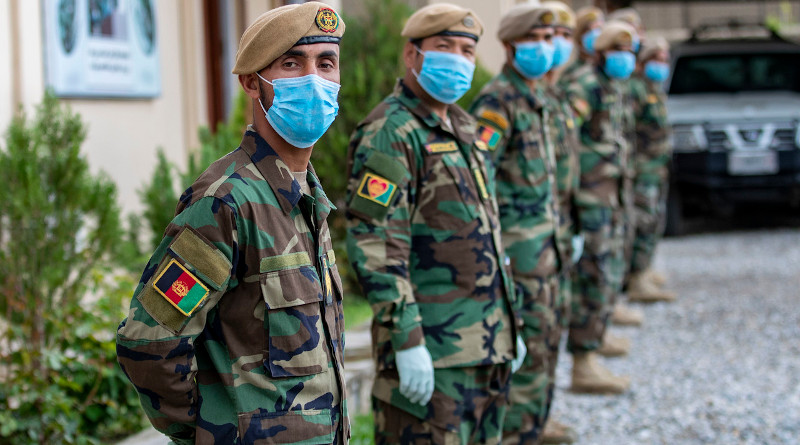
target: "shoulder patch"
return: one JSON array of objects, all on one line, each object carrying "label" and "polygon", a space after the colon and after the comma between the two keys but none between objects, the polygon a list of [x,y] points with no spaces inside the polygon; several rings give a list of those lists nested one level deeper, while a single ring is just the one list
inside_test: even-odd
[{"label": "shoulder patch", "polygon": [[480,125],[477,132],[478,138],[478,142],[483,144],[477,144],[480,149],[482,145],[487,149],[492,151],[496,149],[497,145],[501,138],[501,133],[497,131],[497,130],[490,126]]},{"label": "shoulder patch", "polygon": [[489,110],[484,110],[479,117],[479,119],[485,121],[490,124],[494,126],[499,130],[503,131],[508,130],[509,124],[506,118],[499,113]]},{"label": "shoulder patch", "polygon": [[450,152],[457,151],[458,147],[455,141],[449,141],[447,142],[430,143],[424,146],[427,152],[432,154]]},{"label": "shoulder patch", "polygon": [[650,104],[654,104],[658,103],[659,99],[657,95],[653,94],[649,94],[647,97],[647,103]]},{"label": "shoulder patch", "polygon": [[379,204],[385,207],[389,206],[391,200],[397,189],[396,184],[376,174],[367,172],[364,176],[358,188],[357,195],[368,200]]},{"label": "shoulder patch", "polygon": [[209,290],[199,279],[180,264],[176,259],[172,259],[158,277],[154,280],[152,285],[156,291],[166,299],[170,304],[187,317],[196,309],[209,294]]}]

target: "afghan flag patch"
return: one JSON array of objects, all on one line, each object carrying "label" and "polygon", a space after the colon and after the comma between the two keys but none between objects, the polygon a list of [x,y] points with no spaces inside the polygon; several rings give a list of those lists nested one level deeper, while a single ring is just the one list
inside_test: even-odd
[{"label": "afghan flag patch", "polygon": [[490,150],[494,150],[501,138],[501,134],[490,126],[485,126],[481,125],[478,130],[478,139],[485,144],[486,147]]},{"label": "afghan flag patch", "polygon": [[164,270],[153,283],[153,287],[171,304],[183,314],[189,316],[209,294],[209,289],[196,277],[181,265],[173,258]]},{"label": "afghan flag patch", "polygon": [[358,195],[364,198],[377,203],[387,208],[397,187],[395,184],[382,177],[372,173],[366,173],[364,176],[358,189]]}]

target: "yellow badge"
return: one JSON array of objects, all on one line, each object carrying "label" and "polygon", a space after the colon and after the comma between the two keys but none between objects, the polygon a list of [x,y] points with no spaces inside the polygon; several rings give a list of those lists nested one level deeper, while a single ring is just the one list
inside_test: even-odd
[{"label": "yellow badge", "polygon": [[454,141],[449,141],[447,142],[433,143],[425,145],[425,148],[428,153],[439,153],[450,152],[458,150],[458,147]]},{"label": "yellow badge", "polygon": [[647,102],[650,104],[654,104],[658,103],[659,100],[657,95],[653,94],[649,94],[647,98]]},{"label": "yellow badge", "polygon": [[494,111],[486,110],[480,116],[480,118],[488,123],[493,124],[499,130],[503,131],[507,130],[509,124],[506,118],[500,114]]},{"label": "yellow badge", "polygon": [[548,25],[552,24],[554,18],[552,13],[548,12],[541,16],[540,21],[543,25]]},{"label": "yellow badge", "polygon": [[476,181],[480,191],[481,197],[485,200],[489,198],[488,192],[486,186],[483,174],[478,168],[474,168],[473,171]]},{"label": "yellow badge", "polygon": [[316,23],[319,29],[327,33],[333,33],[338,29],[339,21],[338,17],[332,9],[328,8],[320,8],[317,14],[316,19]]},{"label": "yellow badge", "polygon": [[633,40],[633,38],[630,34],[626,32],[619,37],[618,42],[621,45],[631,45]]},{"label": "yellow badge", "polygon": [[572,118],[567,118],[566,120],[566,124],[568,128],[568,129],[572,130],[574,127],[575,126],[574,121]]},{"label": "yellow badge", "polygon": [[363,178],[358,190],[357,195],[366,199],[377,203],[385,207],[388,207],[394,194],[398,187],[393,183],[384,178],[372,173],[366,173]]}]

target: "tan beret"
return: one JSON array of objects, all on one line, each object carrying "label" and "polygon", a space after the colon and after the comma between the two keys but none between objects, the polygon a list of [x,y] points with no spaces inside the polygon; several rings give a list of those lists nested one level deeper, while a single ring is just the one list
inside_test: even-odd
[{"label": "tan beret", "polygon": [[530,30],[539,27],[548,27],[556,25],[556,18],[554,10],[545,6],[533,3],[524,3],[515,6],[502,16],[499,26],[498,37],[501,41],[506,42],[526,36]]},{"label": "tan beret", "polygon": [[635,28],[626,22],[616,21],[606,23],[603,27],[601,32],[596,39],[594,45],[595,51],[605,51],[610,49],[617,45],[632,45],[633,41],[638,37]]},{"label": "tan beret", "polygon": [[556,26],[572,29],[574,29],[576,25],[575,15],[572,9],[567,5],[560,1],[547,1],[542,3],[543,7],[549,8],[555,11],[556,19]]},{"label": "tan beret", "polygon": [[575,35],[577,39],[580,39],[589,29],[592,24],[599,21],[604,22],[604,12],[597,7],[589,6],[579,9],[576,13],[576,18]]},{"label": "tan beret", "polygon": [[420,9],[410,16],[402,31],[401,35],[412,40],[417,40],[436,35],[447,35],[469,37],[477,41],[483,32],[483,25],[473,11],[448,3],[435,3]]},{"label": "tan beret", "polygon": [[241,37],[232,74],[248,74],[256,72],[267,66],[294,46],[315,43],[339,43],[345,30],[344,22],[335,10],[322,2],[308,2],[308,3],[288,5],[272,9],[261,15],[245,31]]},{"label": "tan beret", "polygon": [[653,38],[649,38],[644,42],[640,51],[638,55],[638,59],[643,62],[647,61],[655,56],[657,52],[662,51],[669,52],[670,46],[666,39],[662,37],[655,37]]},{"label": "tan beret", "polygon": [[641,16],[639,14],[635,9],[631,8],[623,8],[617,10],[607,16],[608,21],[622,21],[627,23],[633,26],[637,29],[640,29],[642,24]]}]

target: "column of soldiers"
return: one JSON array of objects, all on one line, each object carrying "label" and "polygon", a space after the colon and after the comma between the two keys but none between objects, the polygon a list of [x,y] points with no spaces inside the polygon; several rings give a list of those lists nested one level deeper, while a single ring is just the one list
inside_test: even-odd
[{"label": "column of soldiers", "polygon": [[[625,355],[629,344],[608,334],[609,322],[640,323],[636,313],[614,302],[627,285],[630,300],[654,301],[674,299],[650,268],[662,222],[669,147],[661,82],[668,76],[668,47],[663,40],[644,41],[636,12],[622,11],[606,23],[596,7],[574,12],[560,1],[520,4],[502,16],[498,34],[506,58],[502,71],[485,86],[467,112],[454,103],[471,87],[482,23],[471,10],[440,2],[414,12],[403,28],[405,71],[392,92],[357,126],[348,148],[347,252],[363,292],[373,306],[372,340],[376,371],[372,397],[377,444],[513,444],[564,443],[576,440],[571,428],[550,419],[560,341],[564,334],[573,360],[571,389],[575,392],[613,394],[627,391],[630,382],[603,367],[596,355]],[[143,274],[117,338],[119,364],[136,387],[151,424],[177,444],[348,443],[350,433],[343,373],[342,286],[326,220],[333,209],[310,163],[311,150],[338,114],[339,48],[345,25],[335,10],[317,1],[273,9],[257,19],[243,34],[233,70],[252,102],[253,120],[239,148],[211,165],[181,197],[175,216]]]}]

